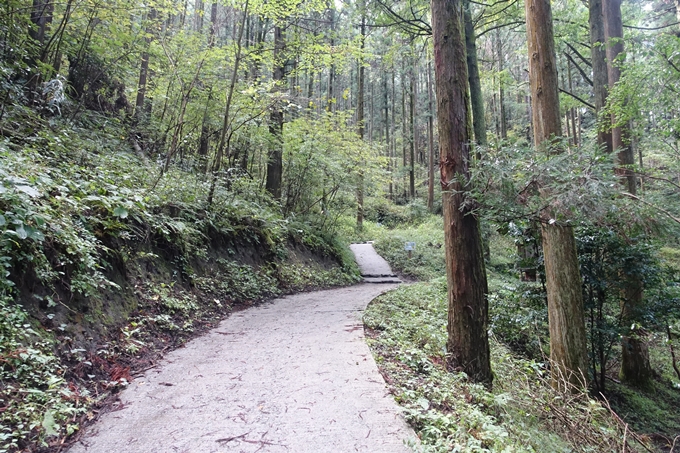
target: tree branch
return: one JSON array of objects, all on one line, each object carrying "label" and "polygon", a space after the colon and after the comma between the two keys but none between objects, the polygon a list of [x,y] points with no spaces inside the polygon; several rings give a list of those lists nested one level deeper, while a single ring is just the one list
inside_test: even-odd
[{"label": "tree branch", "polygon": [[592,64],[590,60],[586,58],[571,44],[565,41],[565,44],[582,60],[588,67],[592,67]]},{"label": "tree branch", "polygon": [[579,72],[585,81],[591,86],[593,86],[593,82],[592,81],[585,72],[576,62],[570,54],[566,52],[563,53],[576,68]]},{"label": "tree branch", "polygon": [[680,218],[676,217],[668,211],[644,200],[637,196],[624,191],[623,195],[627,196],[655,209],[664,214],[674,221],[680,224]]},{"label": "tree branch", "polygon": [[518,25],[522,25],[525,24],[525,21],[515,21],[503,24],[502,24],[486,29],[475,36],[478,38],[491,31],[508,26]]},{"label": "tree branch", "polygon": [[623,25],[624,28],[634,29],[639,30],[652,31],[659,30],[675,26],[680,24],[680,22],[676,22],[670,24],[657,27],[641,27],[629,25]]},{"label": "tree branch", "polygon": [[417,17],[412,5],[410,5],[411,12],[414,17],[410,19],[405,18],[400,14],[395,11],[382,0],[375,0],[378,4],[394,21],[393,23],[384,25],[374,24],[373,27],[387,27],[395,25],[398,26],[411,35],[428,36],[432,34],[431,25],[422,19]]},{"label": "tree branch", "polygon": [[559,88],[559,91],[572,97],[591,109],[595,111],[595,106],[576,95],[575,94],[561,88]]}]

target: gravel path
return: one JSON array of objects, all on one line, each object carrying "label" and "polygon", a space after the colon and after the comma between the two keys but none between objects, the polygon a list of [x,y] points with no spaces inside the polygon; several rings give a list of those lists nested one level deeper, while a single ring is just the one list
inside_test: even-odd
[{"label": "gravel path", "polygon": [[415,438],[413,431],[406,425],[395,402],[386,390],[385,384],[364,341],[361,314],[368,302],[393,285],[360,284],[353,287],[295,295],[234,314],[208,334],[167,355],[161,365],[134,381],[121,395],[122,409],[106,414],[70,449],[70,453],[99,452],[153,453],[180,452],[202,453],[231,452],[343,453],[348,452],[396,453],[412,451],[403,442]]}]

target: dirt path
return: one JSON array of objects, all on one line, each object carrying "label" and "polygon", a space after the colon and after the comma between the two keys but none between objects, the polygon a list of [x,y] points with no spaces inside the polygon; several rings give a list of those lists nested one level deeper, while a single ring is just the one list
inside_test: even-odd
[{"label": "dirt path", "polygon": [[367,303],[392,285],[359,284],[353,287],[302,294],[283,298],[233,315],[208,334],[167,355],[161,366],[134,381],[121,395],[122,409],[107,414],[83,436],[82,440],[70,449],[70,453],[97,452],[155,453],[176,452],[208,453],[213,452],[235,452],[342,453],[349,452],[398,453],[411,451],[403,441],[416,436],[403,420],[398,407],[386,390],[385,384],[363,339],[363,328],[360,317]]}]

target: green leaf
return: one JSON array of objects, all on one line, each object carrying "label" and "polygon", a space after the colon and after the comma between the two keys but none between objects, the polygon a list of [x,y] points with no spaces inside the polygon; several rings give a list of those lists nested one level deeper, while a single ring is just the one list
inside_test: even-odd
[{"label": "green leaf", "polygon": [[42,426],[45,430],[46,436],[55,436],[59,434],[59,426],[56,422],[54,418],[54,414],[52,410],[47,410],[45,413],[42,424]]},{"label": "green leaf", "polygon": [[41,193],[36,189],[30,186],[24,185],[17,185],[16,188],[17,190],[22,192],[30,196],[31,197],[38,197]]},{"label": "green leaf", "polygon": [[20,224],[15,227],[15,231],[20,239],[25,239],[28,237],[28,233],[25,229],[23,224]]},{"label": "green leaf", "polygon": [[128,211],[125,207],[121,206],[119,206],[114,209],[113,214],[113,215],[122,219],[124,219],[128,217]]},{"label": "green leaf", "polygon": [[6,220],[4,216],[2,215],[0,215],[0,226],[2,226],[6,224]]}]

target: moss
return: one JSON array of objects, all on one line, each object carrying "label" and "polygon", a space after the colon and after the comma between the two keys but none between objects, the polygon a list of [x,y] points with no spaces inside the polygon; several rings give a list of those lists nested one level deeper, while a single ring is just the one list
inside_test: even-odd
[{"label": "moss", "polygon": [[676,270],[680,271],[680,248],[666,247],[662,247],[659,251],[660,258]]},{"label": "moss", "polygon": [[650,435],[659,434],[668,438],[672,439],[680,433],[680,413],[678,409],[680,405],[680,391],[672,388],[671,382],[667,381],[653,380],[648,389],[634,389],[621,384],[612,383],[611,388],[607,395],[614,410],[637,432]]}]

